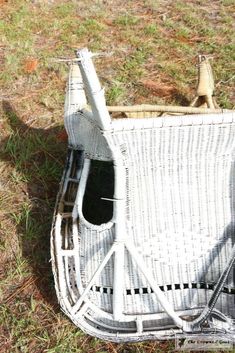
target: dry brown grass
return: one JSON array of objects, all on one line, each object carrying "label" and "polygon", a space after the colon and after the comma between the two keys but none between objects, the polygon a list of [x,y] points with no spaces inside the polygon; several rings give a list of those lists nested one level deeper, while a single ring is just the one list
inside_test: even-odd
[{"label": "dry brown grass", "polygon": [[3,101],[0,120],[0,255],[0,352],[68,353],[77,352],[147,353],[172,351],[173,343],[150,342],[120,345],[104,342],[85,335],[79,330],[60,312],[55,295],[50,265],[49,242],[50,226],[55,198],[66,152],[66,143],[63,132],[63,100],[67,68],[65,64],[54,63],[51,59],[61,57],[72,57],[74,48],[87,46],[94,51],[113,53],[95,61],[99,74],[106,89],[107,99],[110,104],[162,103],[187,104],[192,98],[195,85],[196,55],[201,52],[214,55],[214,70],[216,75],[218,103],[225,108],[232,108],[234,103],[233,78],[234,50],[233,41],[234,31],[232,27],[234,7],[233,1],[160,1],[85,1],[1,0],[0,27],[2,40],[0,54],[2,90],[0,94]]}]

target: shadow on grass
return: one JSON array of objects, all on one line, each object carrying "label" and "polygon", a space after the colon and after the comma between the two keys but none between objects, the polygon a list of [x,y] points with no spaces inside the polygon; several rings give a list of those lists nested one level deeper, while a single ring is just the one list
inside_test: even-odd
[{"label": "shadow on grass", "polygon": [[[46,302],[51,304],[56,310],[58,308],[50,262],[50,231],[52,220],[54,206],[65,159],[67,146],[65,142],[58,138],[61,132],[61,127],[55,127],[47,129],[35,128],[29,127],[20,120],[15,111],[9,102],[5,101],[3,104],[3,111],[7,119],[11,130],[11,134],[6,140],[1,142],[0,149],[0,159],[7,162],[14,168],[12,176],[13,182],[19,185],[20,193],[24,192],[23,203],[19,203],[20,211],[15,214],[17,226],[18,239],[22,249],[22,255],[27,261],[32,268],[36,283],[41,295]],[[11,211],[14,212],[14,206]]]}]

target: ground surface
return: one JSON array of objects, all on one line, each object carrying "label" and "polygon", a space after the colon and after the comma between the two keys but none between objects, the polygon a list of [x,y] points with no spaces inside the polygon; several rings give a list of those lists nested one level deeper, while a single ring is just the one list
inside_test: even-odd
[{"label": "ground surface", "polygon": [[50,227],[55,199],[66,153],[66,137],[63,131],[63,103],[67,66],[54,60],[62,57],[71,58],[75,48],[88,46],[91,50],[111,54],[96,60],[97,71],[106,89],[106,96],[109,104],[160,103],[187,105],[193,97],[194,88],[196,84],[196,56],[199,52],[214,56],[213,67],[215,73],[217,102],[224,108],[232,108],[234,103],[234,17],[235,9],[233,0],[149,1],[102,1],[0,0],[0,29],[2,41],[0,45],[1,81],[2,90],[0,95],[3,102],[0,117],[0,302],[0,352],[69,353],[76,352],[143,353],[164,352],[173,350],[173,343],[162,343],[152,342],[120,345],[103,342],[85,335],[72,324],[60,311],[56,300],[50,263],[49,245]]}]

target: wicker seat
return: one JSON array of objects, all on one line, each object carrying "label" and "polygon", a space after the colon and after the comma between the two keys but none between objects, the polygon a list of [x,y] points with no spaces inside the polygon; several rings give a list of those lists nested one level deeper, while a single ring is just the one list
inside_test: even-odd
[{"label": "wicker seat", "polygon": [[[235,138],[235,117],[233,112],[223,112],[209,104],[208,114],[205,107],[196,108],[196,99],[189,108],[190,115],[181,114],[162,116],[156,112],[145,112],[145,117],[138,118],[138,113],[132,112],[131,118],[112,119],[108,108],[88,50],[84,49],[78,51],[78,61],[71,65],[65,107],[65,125],[69,140],[68,156],[57,201],[52,230],[51,246],[53,269],[57,294],[62,309],[79,328],[94,336],[117,342],[200,336],[235,342],[235,280],[233,267],[235,251]],[[90,204],[85,206],[89,181],[94,184],[91,171],[100,165],[99,206]],[[102,206],[107,207],[107,214],[100,216],[92,223],[92,214],[98,214]],[[109,171],[110,181],[105,173],[105,167]],[[87,108],[86,96],[91,109]]]}]

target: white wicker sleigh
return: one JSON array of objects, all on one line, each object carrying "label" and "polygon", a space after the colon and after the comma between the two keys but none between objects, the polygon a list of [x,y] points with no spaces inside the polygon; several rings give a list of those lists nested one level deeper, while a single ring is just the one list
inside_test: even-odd
[{"label": "white wicker sleigh", "polygon": [[[211,99],[205,99],[211,109],[209,114],[193,114],[200,112],[207,112],[205,108],[188,108],[192,115],[159,116],[155,113],[156,117],[111,119],[88,49],[79,50],[77,63],[71,65],[65,107],[65,124],[69,139],[68,157],[58,197],[51,237],[51,249],[53,269],[57,294],[62,309],[75,324],[91,335],[116,342],[135,341],[149,339],[168,339],[178,337],[205,337],[235,342],[235,276],[233,267],[235,252],[235,117],[233,113],[216,110]],[[92,224],[84,215],[83,201],[89,176],[89,169],[94,160],[102,161],[113,173],[114,191],[112,196],[103,195],[103,202],[112,206],[113,215],[102,224]],[[84,88],[92,111],[87,111]],[[90,205],[90,209],[94,214],[100,210]],[[147,107],[151,112],[158,108]]]}]

